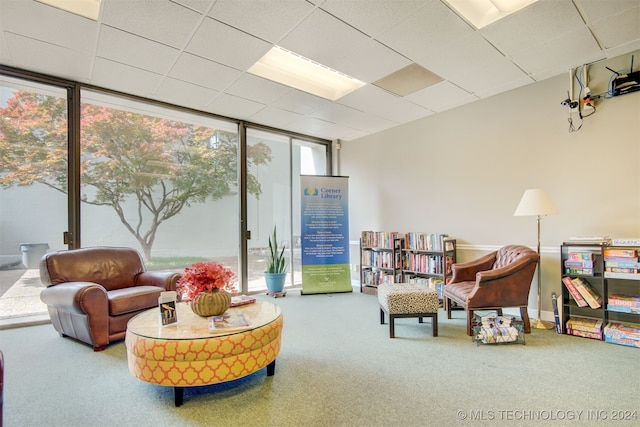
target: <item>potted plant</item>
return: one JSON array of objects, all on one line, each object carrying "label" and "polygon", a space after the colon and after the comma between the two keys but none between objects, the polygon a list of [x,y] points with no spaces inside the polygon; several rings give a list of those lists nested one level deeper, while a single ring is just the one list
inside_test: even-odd
[{"label": "potted plant", "polygon": [[279,246],[277,236],[276,226],[274,226],[273,232],[269,237],[268,243],[269,249],[267,268],[264,274],[267,288],[270,293],[279,293],[283,291],[287,272],[287,266],[284,252],[286,247],[285,245]]},{"label": "potted plant", "polygon": [[214,262],[199,262],[193,264],[185,269],[176,286],[177,293],[181,296],[182,301],[189,302],[193,311],[200,316],[205,317],[222,314],[230,307],[231,295],[236,293],[235,285],[231,282],[236,275],[231,270],[221,264]]}]

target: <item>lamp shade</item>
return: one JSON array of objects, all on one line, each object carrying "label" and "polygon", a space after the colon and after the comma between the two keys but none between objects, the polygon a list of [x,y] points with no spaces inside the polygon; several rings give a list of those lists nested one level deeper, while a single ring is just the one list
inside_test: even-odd
[{"label": "lamp shade", "polygon": [[527,216],[544,215],[557,214],[558,212],[556,207],[544,189],[526,189],[514,213],[514,216]]}]

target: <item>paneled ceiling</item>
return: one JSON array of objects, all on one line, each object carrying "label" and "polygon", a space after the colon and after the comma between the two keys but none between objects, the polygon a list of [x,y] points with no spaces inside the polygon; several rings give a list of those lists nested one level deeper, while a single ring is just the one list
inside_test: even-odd
[{"label": "paneled ceiling", "polygon": [[[442,0],[102,0],[98,22],[31,0],[0,0],[0,63],[234,118],[321,138],[349,141],[564,73],[571,68],[640,49],[640,0],[542,0],[500,21],[477,31]],[[361,88],[333,102],[254,76],[246,71],[275,44],[368,83]],[[445,79],[441,82],[405,96],[394,95],[371,83],[411,64],[418,64]]]}]

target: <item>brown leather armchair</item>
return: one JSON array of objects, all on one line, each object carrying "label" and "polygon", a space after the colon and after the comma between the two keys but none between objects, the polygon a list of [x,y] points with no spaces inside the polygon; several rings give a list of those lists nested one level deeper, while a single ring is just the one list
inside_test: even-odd
[{"label": "brown leather armchair", "polygon": [[447,314],[447,318],[451,320],[451,310],[452,302],[456,303],[467,311],[467,334],[472,336],[472,321],[475,310],[494,309],[502,316],[502,307],[519,307],[524,326],[525,333],[530,333],[530,322],[527,310],[529,291],[539,258],[538,254],[533,250],[525,246],[515,245],[509,245],[473,261],[453,265],[451,282],[444,286],[444,297]]},{"label": "brown leather armchair", "polygon": [[63,336],[69,336],[91,345],[95,351],[101,351],[111,342],[124,339],[128,320],[140,312],[158,305],[158,298],[161,292],[167,290],[175,290],[180,273],[166,271],[146,271],[140,252],[130,248],[106,247],[94,247],[55,252],[44,255],[40,262],[40,272],[41,280],[46,287],[40,294],[40,298],[47,306],[53,326]]}]

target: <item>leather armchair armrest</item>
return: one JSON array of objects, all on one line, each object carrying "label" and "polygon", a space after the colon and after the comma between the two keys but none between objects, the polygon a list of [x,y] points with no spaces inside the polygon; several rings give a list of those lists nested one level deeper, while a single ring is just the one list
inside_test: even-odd
[{"label": "leather armchair armrest", "polygon": [[480,258],[463,263],[457,263],[452,265],[452,279],[450,283],[455,283],[467,281],[476,281],[476,274],[481,271],[489,270],[495,262],[497,251],[495,251]]},{"label": "leather armchair armrest", "polygon": [[169,271],[146,271],[139,274],[136,278],[136,285],[155,286],[160,287],[168,291],[175,291],[177,282],[180,277],[180,273]]},{"label": "leather armchair armrest", "polygon": [[100,306],[105,313],[107,312],[107,294],[105,289],[101,286],[92,282],[67,282],[45,288],[40,294],[40,298],[46,305],[51,306],[64,311],[81,314],[88,314],[95,310],[96,305]]}]

